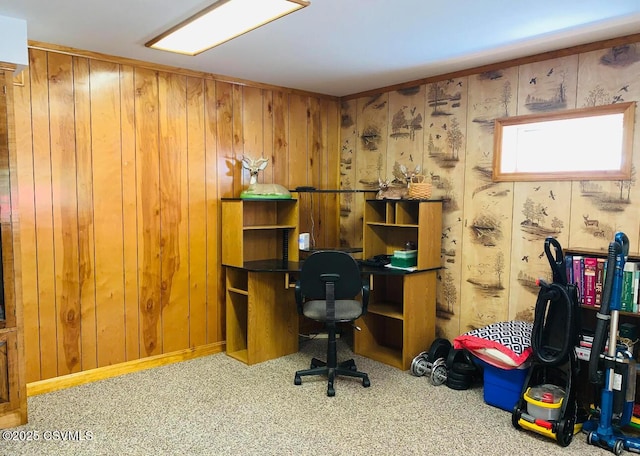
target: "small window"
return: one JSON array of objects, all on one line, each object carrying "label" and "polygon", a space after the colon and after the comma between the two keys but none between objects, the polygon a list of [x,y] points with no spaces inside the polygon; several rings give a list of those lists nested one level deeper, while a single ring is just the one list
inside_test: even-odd
[{"label": "small window", "polygon": [[493,171],[493,181],[591,180],[620,180],[629,179],[631,175],[631,159],[633,143],[634,111],[635,102],[623,103],[548,113],[517,116],[495,120]]}]

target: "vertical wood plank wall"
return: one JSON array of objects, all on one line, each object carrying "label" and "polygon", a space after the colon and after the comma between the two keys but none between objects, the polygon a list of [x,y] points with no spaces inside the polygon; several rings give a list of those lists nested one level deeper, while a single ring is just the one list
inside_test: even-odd
[{"label": "vertical wood plank wall", "polygon": [[[248,183],[248,176],[237,159],[244,154],[269,157],[270,163],[261,179],[291,188],[302,185],[330,188],[339,188],[339,107],[337,99],[276,88],[217,80],[213,77],[120,61],[32,47],[23,85],[14,87],[21,227],[27,382],[31,382],[225,340],[223,274],[219,259],[221,248],[219,199],[237,196]],[[329,195],[312,206],[314,230],[318,245],[338,245],[337,198]],[[310,215],[302,208],[302,231],[309,230]]]}]

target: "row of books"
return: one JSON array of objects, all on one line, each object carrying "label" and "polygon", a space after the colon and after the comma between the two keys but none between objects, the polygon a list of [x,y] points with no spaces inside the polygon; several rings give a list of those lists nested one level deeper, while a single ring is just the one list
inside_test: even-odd
[{"label": "row of books", "polygon": [[[594,339],[594,335],[590,333],[580,333],[579,344],[575,348],[578,359],[586,361],[590,361],[591,350],[593,343]],[[630,357],[633,357],[633,347],[628,346],[618,340],[617,347],[617,352],[623,352],[628,353]],[[603,350],[605,354],[608,350],[608,338],[605,343]]]},{"label": "row of books", "polygon": [[[565,259],[567,278],[569,282],[577,285],[579,291],[580,303],[585,306],[600,307],[607,269],[607,258],[582,255],[566,255]],[[639,313],[640,305],[640,261],[626,261],[623,272],[621,306],[620,310],[633,313]]]}]

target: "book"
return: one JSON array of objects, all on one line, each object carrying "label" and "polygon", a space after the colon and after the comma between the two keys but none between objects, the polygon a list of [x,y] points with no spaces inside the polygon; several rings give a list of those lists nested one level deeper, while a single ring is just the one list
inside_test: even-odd
[{"label": "book", "polygon": [[600,307],[602,303],[602,293],[604,288],[605,270],[606,262],[606,258],[597,258],[596,274],[595,291],[595,307]]},{"label": "book", "polygon": [[596,281],[597,259],[594,257],[584,257],[583,281],[583,285],[584,305],[589,306],[595,306],[595,292]]},{"label": "book", "polygon": [[579,346],[574,348],[578,359],[585,361],[589,361],[590,359],[591,349],[587,347],[583,347]]},{"label": "book", "polygon": [[583,256],[579,255],[574,255],[572,260],[573,268],[573,282],[577,286],[578,292],[578,300],[580,304],[584,304],[583,283],[583,275],[584,267]]},{"label": "book", "polygon": [[633,312],[634,306],[633,298],[634,282],[635,273],[638,269],[638,263],[629,261],[624,264],[623,272],[622,287],[621,297],[620,310],[627,312]]},{"label": "book", "polygon": [[584,340],[580,340],[579,342],[579,346],[582,347],[591,348],[593,344],[593,342],[589,342]]},{"label": "book", "polygon": [[564,259],[565,261],[565,265],[567,278],[567,282],[570,284],[574,284],[573,277],[573,255],[566,255]]},{"label": "book", "polygon": [[633,293],[632,300],[634,312],[638,314],[639,307],[640,301],[639,303],[640,285],[640,264],[636,263],[636,267],[634,271],[633,282]]}]

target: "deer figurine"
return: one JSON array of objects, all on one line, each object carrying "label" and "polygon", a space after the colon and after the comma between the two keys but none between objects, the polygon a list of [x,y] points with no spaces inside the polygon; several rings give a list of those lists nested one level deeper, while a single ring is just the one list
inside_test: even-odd
[{"label": "deer figurine", "polygon": [[242,191],[240,197],[247,199],[255,198],[257,199],[261,198],[290,199],[291,195],[289,191],[281,185],[277,184],[273,184],[257,183],[257,177],[260,171],[264,170],[268,164],[268,159],[262,157],[257,159],[253,159],[245,154],[242,159],[242,167],[250,172],[250,180],[248,188],[246,190]]},{"label": "deer figurine", "polygon": [[417,165],[412,171],[404,165],[397,162],[394,163],[393,171],[392,171],[396,182],[404,182],[407,187],[413,182],[416,177],[421,175],[421,166]]},{"label": "deer figurine", "polygon": [[408,187],[404,186],[395,186],[390,184],[389,180],[383,180],[379,178],[379,190],[375,198],[379,200],[384,199],[390,199],[395,200],[408,198]]}]

